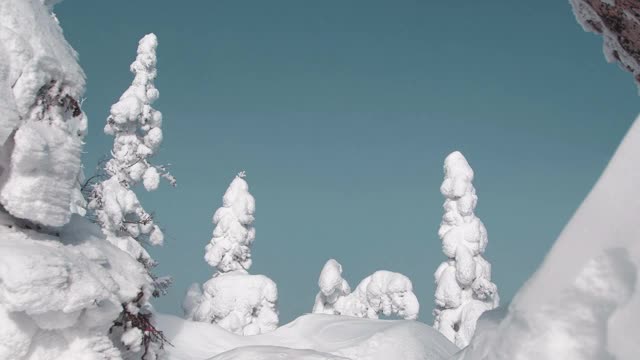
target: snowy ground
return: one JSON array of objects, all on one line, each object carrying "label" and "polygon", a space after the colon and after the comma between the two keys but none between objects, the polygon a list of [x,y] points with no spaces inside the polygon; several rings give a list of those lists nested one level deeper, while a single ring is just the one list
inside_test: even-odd
[{"label": "snowy ground", "polygon": [[274,359],[317,360],[323,359],[397,360],[433,360],[448,359],[459,349],[434,329],[420,322],[399,320],[377,320],[333,315],[309,314],[301,317],[269,333],[253,336],[241,336],[233,334],[213,324],[189,321],[170,315],[158,315],[158,324],[174,347],[167,346],[168,355],[174,360],[195,360],[214,359],[218,360],[245,359],[259,360]]}]

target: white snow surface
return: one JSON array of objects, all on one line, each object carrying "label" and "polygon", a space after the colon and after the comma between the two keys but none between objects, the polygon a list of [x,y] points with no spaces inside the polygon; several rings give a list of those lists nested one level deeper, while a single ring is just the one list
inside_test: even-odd
[{"label": "white snow surface", "polygon": [[202,297],[198,300],[193,295],[198,291],[192,287],[185,298],[186,310],[190,310],[191,315],[190,319],[203,322],[214,323],[227,330],[236,334],[247,335],[254,335],[271,331],[277,328],[278,322],[278,316],[276,308],[277,296],[277,288],[275,283],[267,277],[262,275],[250,275],[240,270],[235,272],[223,273],[218,273],[211,279],[204,284]]},{"label": "white snow surface", "polygon": [[353,317],[317,314],[304,315],[270,333],[246,337],[230,333],[213,324],[187,321],[174,316],[159,314],[157,323],[174,346],[166,348],[169,359],[176,360],[223,359],[227,360],[265,359],[318,360],[322,359],[385,360],[441,360],[448,359],[459,349],[442,335],[427,325],[415,321],[362,319]]},{"label": "white snow surface", "polygon": [[464,360],[530,360],[562,359],[583,360],[635,360],[640,352],[640,344],[637,340],[640,315],[640,240],[640,227],[636,218],[640,210],[640,194],[637,186],[640,181],[640,169],[637,165],[640,155],[640,116],[634,123],[595,186],[562,232],[541,266],[516,295],[504,316],[491,316],[459,359]]},{"label": "white snow surface", "polygon": [[438,234],[442,240],[442,251],[449,258],[439,266],[434,274],[436,283],[434,319],[434,327],[461,348],[467,346],[474,333],[477,320],[483,312],[496,308],[499,304],[499,297],[496,285],[491,282],[491,266],[481,255],[485,250],[488,243],[487,232],[483,224],[474,212],[477,202],[477,196],[473,184],[474,172],[463,155],[456,151],[447,156],[444,165],[445,177],[440,189],[446,200],[443,206],[445,211]]}]

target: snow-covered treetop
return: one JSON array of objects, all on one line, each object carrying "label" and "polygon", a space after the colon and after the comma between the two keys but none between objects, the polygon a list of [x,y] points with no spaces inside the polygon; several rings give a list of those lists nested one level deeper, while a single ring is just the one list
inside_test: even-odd
[{"label": "snow-covered treetop", "polygon": [[335,307],[336,302],[341,298],[351,293],[351,289],[347,281],[342,278],[342,265],[333,259],[329,259],[325,264],[322,270],[318,281],[318,285],[320,290],[316,296],[315,302],[312,313],[337,314]]},{"label": "snow-covered treetop", "polygon": [[216,211],[213,217],[215,227],[211,241],[206,247],[205,260],[212,266],[216,267],[221,272],[227,272],[237,270],[248,270],[252,263],[250,247],[255,238],[255,230],[253,226],[255,207],[255,199],[249,192],[248,184],[244,179],[246,175],[242,171],[233,180],[223,196],[223,206]]},{"label": "snow-covered treetop", "polygon": [[409,278],[402,274],[389,271],[382,270],[376,272],[362,280],[355,290],[346,298],[344,303],[337,306],[341,311],[342,314],[346,315],[370,318],[378,318],[381,313],[387,316],[395,314],[405,319],[413,320],[417,318],[419,311],[419,303],[413,291],[412,284]]},{"label": "snow-covered treetop", "polygon": [[106,169],[109,174],[118,176],[119,180],[131,185],[138,183],[141,179],[145,188],[150,191],[158,187],[161,174],[174,186],[176,180],[168,173],[164,167],[151,164],[149,160],[157,151],[163,139],[162,126],[162,114],[150,105],[159,97],[159,92],[153,84],[157,74],[156,65],[156,48],[158,44],[156,36],[152,34],[147,34],[140,40],[135,61],[131,64],[130,69],[135,76],[131,86],[123,93],[118,102],[112,105],[104,132],[115,137],[112,153],[113,158],[106,163]]}]

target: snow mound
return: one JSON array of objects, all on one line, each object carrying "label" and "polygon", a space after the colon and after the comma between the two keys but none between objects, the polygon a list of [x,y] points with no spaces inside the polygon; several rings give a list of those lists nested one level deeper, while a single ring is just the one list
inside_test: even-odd
[{"label": "snow mound", "polygon": [[640,210],[640,195],[637,185],[640,181],[640,167],[637,166],[640,154],[640,117],[634,123],[599,180],[559,237],[541,266],[519,291],[502,319],[491,318],[477,333],[471,344],[457,359],[462,360],[534,359],[539,360],[561,359],[584,360],[635,360],[640,352],[640,345],[636,338],[640,316],[640,278],[637,274],[640,267],[640,229],[636,217]]},{"label": "snow mound", "polygon": [[324,353],[320,353],[312,350],[301,350],[275,346],[248,346],[234,349],[211,358],[210,360],[244,360],[248,359],[257,360],[270,360],[274,359],[283,360],[346,360],[347,358]]},{"label": "snow mound", "polygon": [[[438,360],[449,359],[458,349],[441,334],[427,325],[415,321],[366,319],[344,316],[313,314],[305,315],[288,324],[269,333],[246,337],[230,333],[216,325],[185,320],[169,315],[158,314],[158,324],[174,347],[165,348],[171,360],[226,359],[262,359],[280,358],[276,354],[283,354],[283,359],[338,359],[342,358],[376,360]],[[259,353],[266,350],[270,357]]]}]

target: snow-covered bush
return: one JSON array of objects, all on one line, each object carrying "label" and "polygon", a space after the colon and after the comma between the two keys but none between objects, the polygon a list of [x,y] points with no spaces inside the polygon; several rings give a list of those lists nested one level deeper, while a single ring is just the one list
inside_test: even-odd
[{"label": "snow-covered bush", "polygon": [[337,314],[337,310],[335,309],[335,305],[339,299],[343,298],[351,293],[351,289],[347,281],[342,278],[342,265],[333,259],[329,259],[325,264],[322,270],[318,281],[318,285],[320,289],[315,299],[315,303],[313,308],[312,313],[331,314]]},{"label": "snow-covered bush", "polygon": [[203,285],[203,297],[194,312],[193,319],[199,321],[214,323],[234,333],[244,335],[254,335],[271,331],[276,329],[278,324],[278,316],[276,308],[277,296],[277,289],[275,283],[267,277],[262,275],[248,275],[244,269],[227,273],[218,273]]},{"label": "snow-covered bush", "polygon": [[115,323],[113,331],[114,337],[120,337],[126,351],[124,356],[139,357],[142,353],[144,358],[154,359],[162,345],[162,334],[154,329],[151,321],[152,313],[149,298],[164,293],[171,282],[170,278],[164,277],[158,278],[149,271],[157,264],[143,246],[148,245],[163,245],[164,235],[149,213],[143,208],[132,188],[141,183],[148,192],[157,189],[161,177],[166,178],[174,186],[176,181],[166,170],[164,166],[153,165],[149,160],[157,152],[162,140],[162,114],[151,106],[160,94],[153,84],[157,74],[156,65],[156,55],[157,39],[154,34],[147,34],[138,42],[137,57],[129,68],[134,75],[132,84],[112,107],[104,129],[105,133],[114,136],[114,141],[110,159],[104,163],[104,180],[99,176],[94,178],[101,181],[94,184],[89,199],[88,207],[110,242],[139,261],[149,272],[148,281],[133,302],[124,305],[120,317]]},{"label": "snow-covered bush", "polygon": [[459,347],[466,347],[473,336],[478,318],[485,311],[496,308],[500,302],[496,285],[491,282],[491,266],[482,256],[488,243],[487,232],[482,222],[473,214],[477,201],[475,189],[472,184],[474,173],[463,155],[456,151],[446,157],[444,167],[445,177],[440,190],[446,199],[443,206],[445,211],[438,234],[442,240],[442,251],[449,259],[442,263],[435,272],[436,288],[435,296],[434,327]]},{"label": "snow-covered bush", "polygon": [[274,282],[264,275],[249,275],[248,270],[252,263],[250,247],[255,237],[255,230],[252,225],[254,221],[255,201],[249,190],[245,177],[245,173],[241,172],[234,179],[223,196],[223,206],[216,211],[213,217],[215,227],[211,241],[206,247],[205,260],[212,266],[216,267],[217,271],[210,280],[205,283],[201,293],[198,284],[192,285],[187,293],[183,302],[185,317],[191,320],[214,323],[236,334],[253,335],[274,330],[279,322],[276,308],[277,298],[277,288]]},{"label": "snow-covered bush", "polygon": [[402,274],[388,271],[378,271],[362,280],[352,293],[346,280],[342,279],[342,266],[335,259],[330,259],[323,268],[318,283],[320,290],[316,297],[313,313],[354,316],[364,318],[377,319],[381,315],[389,316],[397,315],[405,319],[412,320],[417,318],[419,310],[419,304],[417,298],[413,292],[411,280]]}]

